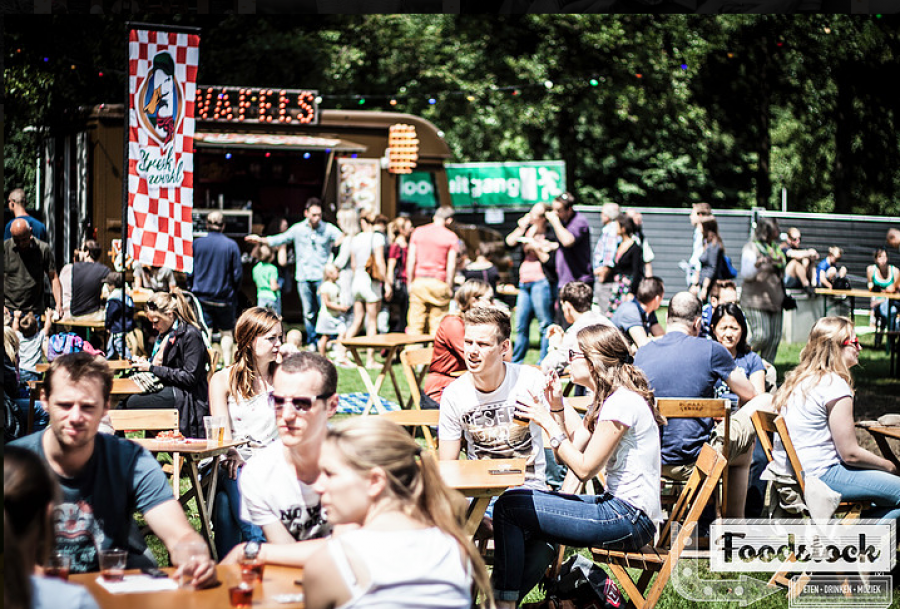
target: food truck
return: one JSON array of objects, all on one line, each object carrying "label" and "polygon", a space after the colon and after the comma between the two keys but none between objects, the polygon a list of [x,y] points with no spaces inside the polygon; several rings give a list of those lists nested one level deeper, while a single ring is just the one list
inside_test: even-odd
[{"label": "food truck", "polygon": [[[226,234],[238,239],[249,233],[274,234],[285,219],[290,223],[301,220],[305,203],[311,197],[321,198],[326,219],[334,221],[336,211],[344,206],[368,207],[393,218],[401,211],[400,178],[414,168],[418,176],[424,171],[432,181],[435,204],[449,205],[451,201],[444,163],[452,154],[437,127],[421,117],[400,113],[357,110],[319,110],[313,91],[198,86],[194,151],[194,231],[205,231],[204,217],[213,210],[221,210],[226,218]],[[124,105],[101,104],[89,109],[68,133],[51,133],[43,141],[38,173],[38,189],[59,266],[72,260],[72,252],[84,238],[96,238],[107,252],[122,232],[122,201]],[[411,215],[430,215],[430,210],[409,202],[402,210]],[[397,153],[397,137],[406,138],[407,153],[391,155],[391,145]]]}]

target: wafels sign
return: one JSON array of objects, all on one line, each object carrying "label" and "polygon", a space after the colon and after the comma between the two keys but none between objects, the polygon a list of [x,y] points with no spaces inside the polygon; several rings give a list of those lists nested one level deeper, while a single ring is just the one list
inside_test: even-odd
[{"label": "wafels sign", "polygon": [[145,265],[164,266],[188,273],[192,272],[193,142],[199,36],[193,34],[140,30],[131,30],[129,34],[129,88],[128,239],[129,252],[136,261]]}]

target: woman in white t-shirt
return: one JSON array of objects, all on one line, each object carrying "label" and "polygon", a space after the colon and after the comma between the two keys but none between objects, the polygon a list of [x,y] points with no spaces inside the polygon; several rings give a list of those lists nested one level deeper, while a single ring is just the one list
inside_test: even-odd
[{"label": "woman in white t-shirt", "polygon": [[570,350],[570,372],[572,381],[594,392],[594,401],[582,421],[571,407],[564,406],[559,379],[555,372],[550,373],[546,394],[551,411],[537,405],[517,404],[517,416],[535,421],[547,434],[558,461],[568,466],[570,474],[563,485],[563,491],[572,489],[577,480],[588,481],[604,469],[606,474],[606,490],[599,495],[575,495],[527,489],[511,489],[499,498],[494,509],[495,562],[493,575],[494,595],[499,608],[513,608],[537,582],[547,565],[537,564],[536,556],[546,556],[546,543],[637,550],[652,541],[663,518],[660,503],[660,449],[659,426],[663,421],[656,408],[654,396],[643,373],[635,367],[626,341],[616,327],[593,325],[582,329],[577,335],[580,351]]},{"label": "woman in white t-shirt", "polygon": [[[874,509],[864,512],[865,517],[892,520],[900,519],[900,478],[896,464],[874,454],[858,445],[855,432],[852,380],[849,369],[857,364],[861,348],[852,320],[841,317],[826,317],[818,320],[811,331],[806,347],[801,351],[799,365],[788,374],[775,399],[775,408],[783,417],[805,475],[818,478],[832,489],[840,493],[843,501],[871,501]],[[792,473],[782,444],[776,436],[770,469],[777,474]]]},{"label": "woman in white t-shirt", "polygon": [[280,346],[283,341],[281,317],[268,308],[254,307],[245,311],[235,323],[235,363],[216,373],[211,379],[209,393],[211,415],[227,417],[228,423],[225,427],[225,440],[245,440],[247,444],[229,450],[220,464],[222,468],[216,501],[215,520],[215,540],[219,556],[226,556],[231,549],[242,541],[265,541],[261,528],[240,519],[241,501],[237,478],[242,467],[255,453],[279,438],[274,412],[267,403]]},{"label": "woman in white t-shirt", "polygon": [[442,482],[435,455],[421,449],[408,433],[392,422],[376,417],[359,417],[344,421],[328,430],[319,459],[320,475],[314,486],[330,523],[337,525],[359,525],[334,538],[306,563],[303,582],[306,609],[380,607],[403,609],[451,608],[466,609],[472,606],[472,585],[490,604],[490,583],[483,561],[457,520],[463,499]]},{"label": "woman in white t-shirt", "polygon": [[[366,336],[373,337],[377,334],[377,316],[380,309],[383,296],[383,280],[377,281],[365,269],[370,256],[374,257],[375,267],[375,275],[383,279],[386,275],[386,238],[385,233],[387,220],[385,216],[369,211],[361,214],[360,221],[362,231],[353,238],[350,251],[353,274],[352,287],[353,301],[353,320],[346,333],[347,339],[356,336],[365,321]],[[367,349],[367,367],[375,368],[374,349]]]}]

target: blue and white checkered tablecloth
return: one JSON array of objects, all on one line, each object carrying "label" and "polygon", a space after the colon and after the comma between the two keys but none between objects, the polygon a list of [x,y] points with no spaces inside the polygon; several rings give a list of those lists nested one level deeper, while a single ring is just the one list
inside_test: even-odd
[{"label": "blue and white checkered tablecloth", "polygon": [[[362,414],[363,411],[369,399],[369,393],[352,393],[348,394],[339,394],[339,403],[337,412],[343,414]],[[395,402],[382,398],[378,398],[381,402],[383,410],[393,411],[401,409],[400,405]]]}]

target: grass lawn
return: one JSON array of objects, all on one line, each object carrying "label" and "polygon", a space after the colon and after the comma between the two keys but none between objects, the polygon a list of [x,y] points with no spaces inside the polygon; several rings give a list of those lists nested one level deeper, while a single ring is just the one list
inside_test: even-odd
[{"label": "grass lawn", "polygon": [[[874,335],[863,333],[861,328],[860,337],[864,348],[860,355],[860,365],[853,369],[856,386],[856,420],[875,419],[888,412],[900,412],[900,379],[888,377],[889,359],[883,346],[879,350],[873,347]],[[803,344],[789,344],[781,343],[775,362],[780,384],[784,377],[797,363]],[[394,366],[394,372],[399,384],[401,395],[397,396],[390,379],[386,379],[380,396],[404,404],[410,393],[398,361]],[[340,368],[338,387],[340,393],[366,392],[365,386],[356,370]],[[662,598],[657,606],[661,609],[694,607],[700,603],[685,598],[678,594],[670,581]],[[785,590],[779,589],[776,593],[757,602],[754,606],[763,609],[789,607]],[[536,321],[531,328],[531,348],[526,359],[526,363],[538,363],[538,327]],[[168,565],[168,556],[156,537],[150,535],[148,542],[162,565]],[[722,574],[705,571],[705,562],[701,561],[699,579],[729,580],[736,577],[732,574]],[[868,433],[859,430],[857,434],[861,444],[876,452],[876,448]],[[193,525],[199,530],[196,503],[192,500],[188,505],[188,514]],[[714,609],[734,606],[736,599],[725,602],[704,602],[702,606]],[[536,588],[527,598],[528,602],[543,600],[544,593]],[[757,579],[768,580],[766,574],[757,574]],[[187,486],[187,479],[181,479],[182,491]],[[858,319],[858,325],[864,325],[868,320]],[[337,420],[353,415],[338,415]],[[368,371],[373,378],[378,371]],[[664,320],[664,310],[658,314]],[[588,556],[586,550],[578,550]],[[900,449],[900,443],[894,449]]]}]

